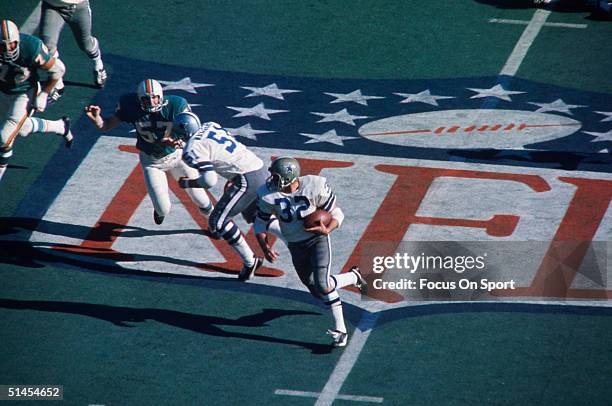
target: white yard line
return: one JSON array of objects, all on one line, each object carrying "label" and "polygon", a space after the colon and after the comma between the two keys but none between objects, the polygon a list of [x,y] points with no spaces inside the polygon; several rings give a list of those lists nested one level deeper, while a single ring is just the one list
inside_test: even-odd
[{"label": "white yard line", "polygon": [[[383,403],[384,399],[385,398],[368,396],[348,395],[338,394],[336,399],[352,401],[364,402],[375,403]],[[299,391],[295,390],[281,389],[277,389],[275,392],[276,395],[280,395],[302,397],[306,397],[317,398],[321,395],[319,392]]]},{"label": "white yard line", "polygon": [[331,405],[338,396],[341,388],[356,362],[378,318],[378,313],[373,313],[364,312],[361,319],[341,357],[333,371],[319,396],[315,406],[326,406]]},{"label": "white yard line", "polygon": [[551,12],[547,10],[537,10],[530,21],[502,69],[500,75],[514,76],[517,72],[525,57],[530,47],[544,25]]},{"label": "white yard line", "polygon": [[[587,28],[589,26],[586,24],[581,24],[559,23],[544,23],[543,26],[548,27],[572,28],[583,29]],[[520,25],[527,25],[531,22],[524,20],[502,19],[493,18],[488,21],[491,23],[509,24]]]}]

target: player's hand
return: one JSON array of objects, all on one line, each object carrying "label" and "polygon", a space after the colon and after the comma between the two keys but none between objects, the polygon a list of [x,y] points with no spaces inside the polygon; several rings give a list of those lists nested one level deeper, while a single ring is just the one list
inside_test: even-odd
[{"label": "player's hand", "polygon": [[277,251],[273,250],[270,246],[266,246],[264,250],[263,248],[264,255],[266,259],[267,260],[272,263],[273,262],[280,257],[280,255]]},{"label": "player's hand", "polygon": [[85,113],[90,120],[95,122],[98,118],[102,118],[102,109],[98,106],[91,104],[89,106],[85,106]]},{"label": "player's hand", "polygon": [[47,104],[48,96],[49,96],[47,92],[41,91],[36,97],[34,103],[34,107],[36,111],[40,112],[44,112],[46,108]]},{"label": "player's hand", "polygon": [[162,138],[161,142],[172,147],[176,149],[183,149],[186,143],[182,140],[176,140],[172,138]]},{"label": "player's hand", "polygon": [[96,126],[101,127],[102,127],[103,123],[103,120],[101,114],[101,109],[99,106],[95,105],[89,105],[84,108],[84,110],[87,116]]},{"label": "player's hand", "polygon": [[321,222],[319,222],[319,225],[314,227],[309,228],[305,228],[305,231],[312,232],[317,234],[326,235],[330,234],[333,229],[326,226]]}]

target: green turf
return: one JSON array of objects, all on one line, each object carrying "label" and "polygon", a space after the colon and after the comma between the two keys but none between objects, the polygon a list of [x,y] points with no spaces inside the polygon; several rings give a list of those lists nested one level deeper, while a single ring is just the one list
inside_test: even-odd
[{"label": "green turf", "polygon": [[506,405],[527,404],[550,405],[602,405],[608,403],[612,390],[607,383],[612,373],[612,366],[609,361],[612,354],[612,319],[608,316],[581,316],[564,314],[478,313],[469,314],[444,314],[415,317],[377,326],[370,335],[371,345],[366,346],[351,374],[342,389],[342,393],[384,397],[386,404],[430,405],[435,404],[487,404]]},{"label": "green turf", "polygon": [[[341,352],[313,354],[313,348],[326,352],[329,339],[324,333],[331,324],[331,317],[323,308],[281,298],[188,285],[124,278],[65,270],[43,269],[23,270],[7,268],[3,272],[4,285],[0,301],[2,332],[0,383],[51,383],[64,385],[64,397],[72,404],[282,404],[284,400],[273,392],[278,389],[317,391],[323,387]],[[250,320],[267,308],[282,314],[262,324],[248,325]],[[13,309],[17,300],[23,308]]]},{"label": "green turf", "polygon": [[[66,404],[146,405],[157,404],[313,404],[314,399],[276,396],[275,388],[320,392],[342,352],[320,355],[300,345],[277,340],[301,341],[306,346],[327,341],[323,334],[331,321],[323,308],[307,303],[242,291],[236,292],[191,285],[123,278],[60,268],[54,264],[33,268],[1,264],[0,298],[20,301],[30,309],[1,309],[0,383],[51,383],[64,385]],[[94,32],[100,39],[103,52],[147,61],[220,70],[335,78],[403,79],[493,76],[499,73],[525,26],[490,24],[489,18],[530,20],[534,9],[506,9],[470,0],[448,2],[392,1],[379,4],[368,1],[300,1],[151,1],[144,3],[107,0],[93,2]],[[377,325],[340,393],[385,397],[385,404],[608,404],[612,394],[608,382],[612,374],[611,321],[610,317],[551,314],[479,313],[429,315]],[[612,83],[609,78],[611,23],[584,20],[587,13],[552,13],[548,21],[589,25],[585,30],[544,27],[519,70],[518,77],[556,85],[612,94]],[[0,185],[0,216],[10,216],[61,143],[59,138],[34,136],[18,140],[12,166]],[[59,105],[51,107],[43,117],[56,118],[66,114],[77,121],[97,90],[90,88],[92,70],[85,56],[77,47],[68,28],[64,30],[60,44],[61,55],[67,66],[68,92]],[[241,318],[258,314],[266,309],[314,312],[281,316],[262,326],[226,325]],[[21,24],[38,1],[0,2],[0,14]],[[122,74],[108,67],[111,77]],[[112,324],[121,320],[131,327]],[[244,334],[260,335],[260,341]],[[339,400],[334,404],[355,404]]]}]

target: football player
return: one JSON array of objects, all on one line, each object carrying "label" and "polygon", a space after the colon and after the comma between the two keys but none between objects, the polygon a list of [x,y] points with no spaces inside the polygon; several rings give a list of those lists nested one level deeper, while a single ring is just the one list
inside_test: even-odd
[{"label": "football player", "polygon": [[[102,61],[98,38],[92,36],[92,15],[89,0],[43,0],[41,8],[40,36],[52,55],[58,57],[57,45],[61,31],[67,22],[80,49],[87,54],[93,65],[93,79],[96,87],[103,88],[107,79],[107,74]],[[64,84],[60,79],[50,96],[53,101],[57,101],[64,92]]]},{"label": "football player", "polygon": [[[25,137],[31,133],[41,132],[55,134],[63,136],[67,147],[71,147],[73,136],[70,130],[70,122],[67,117],[57,120],[46,120],[30,116],[35,111],[42,112],[46,109],[49,93],[65,72],[65,67],[61,60],[55,58],[49,53],[47,48],[39,38],[19,32],[18,27],[11,21],[3,19],[0,23],[0,89],[7,99],[8,109],[5,113],[1,127],[0,162],[0,180],[6,170],[9,159],[12,155],[13,144],[17,135]],[[41,71],[47,72],[47,79],[43,84],[39,83],[39,75]]]},{"label": "football player", "polygon": [[[136,146],[139,151],[139,158],[144,174],[147,190],[154,206],[153,217],[155,223],[161,225],[171,208],[166,172],[168,172],[177,180],[182,177],[195,178],[199,176],[198,171],[190,167],[182,161],[182,150],[174,147],[171,140],[171,131],[174,119],[180,113],[190,111],[188,103],[183,97],[172,95],[164,96],[161,84],[157,81],[152,79],[146,79],[139,84],[136,93],[129,93],[121,96],[115,113],[111,116],[103,118],[100,106],[90,105],[84,108],[88,117],[92,121],[99,131],[107,131],[119,126],[121,122],[132,123],[136,130],[137,141]],[[212,210],[212,204],[206,192],[201,189],[189,189],[186,191],[204,216],[208,216]]]},{"label": "football player", "polygon": [[233,137],[216,122],[207,122],[201,125],[198,116],[188,112],[179,114],[174,121],[173,137],[177,143],[184,143],[183,160],[191,167],[199,170],[199,177],[195,179],[179,179],[179,185],[184,188],[211,188],[218,182],[218,175],[228,180],[224,193],[218,201],[209,218],[209,230],[214,238],[223,238],[242,259],[243,265],[238,277],[242,282],[251,279],[257,270],[263,263],[263,258],[256,257],[232,218],[240,213],[249,224],[255,220],[257,188],[266,183],[267,173],[263,161]]},{"label": "football player", "polygon": [[[368,286],[357,267],[352,267],[348,273],[330,275],[331,249],[330,233],[342,224],[344,217],[342,210],[336,206],[336,196],[329,187],[324,177],[312,175],[300,176],[300,165],[296,159],[289,157],[280,157],[273,161],[269,169],[270,176],[266,183],[258,189],[257,214],[254,227],[257,239],[268,261],[273,262],[279,257],[279,253],[272,249],[268,242],[269,231],[266,226],[273,214],[280,220],[280,229],[289,249],[293,264],[301,281],[314,296],[322,300],[330,307],[336,326],[327,332],[332,336],[334,346],[342,347],[347,344],[348,336],[343,314],[342,305],[337,289],[351,285],[357,286],[363,294]],[[331,215],[331,222],[327,225],[321,222],[316,227],[304,228],[303,219],[318,209],[328,211]]]}]

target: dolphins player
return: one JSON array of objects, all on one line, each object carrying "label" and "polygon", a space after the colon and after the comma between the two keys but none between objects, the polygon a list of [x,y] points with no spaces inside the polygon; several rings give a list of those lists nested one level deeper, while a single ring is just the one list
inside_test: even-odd
[{"label": "dolphins player", "polygon": [[[87,116],[95,125],[99,131],[109,131],[124,122],[132,123],[136,130],[137,141],[136,145],[139,150],[139,158],[144,174],[147,189],[154,207],[153,218],[155,223],[161,225],[171,208],[166,172],[169,172],[177,180],[182,177],[195,178],[199,176],[198,171],[190,167],[182,161],[182,150],[174,148],[171,141],[171,132],[174,118],[179,114],[190,110],[188,103],[183,97],[172,95],[164,96],[161,84],[157,81],[152,79],[146,79],[139,84],[136,93],[129,93],[121,96],[114,115],[103,118],[101,108],[96,105],[90,105],[85,108]],[[212,204],[204,189],[188,189],[187,192],[204,216],[208,216],[212,209]]]},{"label": "dolphins player", "polygon": [[[45,112],[50,92],[65,73],[65,67],[61,60],[52,56],[47,48],[39,38],[19,32],[18,27],[11,21],[3,19],[0,23],[0,91],[5,94],[9,105],[0,128],[1,133],[0,152],[0,180],[6,170],[15,139],[19,135],[25,137],[31,133],[50,133],[63,136],[67,147],[71,146],[73,139],[68,118],[64,117],[60,120],[48,120],[31,117],[32,111]],[[45,71],[49,77],[43,84],[39,83],[39,71]]]}]

